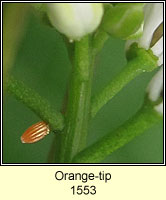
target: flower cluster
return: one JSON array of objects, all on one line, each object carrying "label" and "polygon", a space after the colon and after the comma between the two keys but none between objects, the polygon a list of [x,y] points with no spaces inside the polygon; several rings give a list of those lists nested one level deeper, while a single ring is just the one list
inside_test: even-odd
[{"label": "flower cluster", "polygon": [[[127,40],[126,45],[126,50],[130,49],[131,44],[137,43],[136,47],[138,51],[143,47],[146,54],[146,50],[151,50],[155,58],[155,67],[163,65],[163,3],[123,3],[109,4],[107,10],[104,7],[102,3],[47,3],[47,13],[50,20],[52,24],[58,31],[66,36],[71,41],[75,40],[75,41],[79,40],[84,36],[92,33],[98,28],[101,22],[101,29],[112,36]],[[152,79],[147,88],[148,96],[151,101],[154,102],[154,108],[158,113],[163,114],[163,66]],[[24,143],[31,143],[36,142],[40,140],[46,136],[50,131],[48,124],[44,122],[40,122],[33,125],[22,134],[21,141]],[[104,93],[104,98],[105,97],[108,90]],[[114,85],[115,84],[121,81],[115,81]],[[144,59],[141,65],[144,65]],[[148,63],[148,66],[151,66],[151,63]],[[110,96],[108,94],[108,98],[110,101]],[[82,56],[84,60],[86,56]],[[111,84],[110,88],[113,86]],[[98,110],[98,104],[97,107]]]},{"label": "flower cluster", "polygon": [[128,40],[126,44],[126,48],[128,49],[129,48],[131,44],[135,42],[138,43],[139,47],[146,49],[146,50],[151,49],[154,55],[158,57],[158,66],[162,65],[163,63],[163,4],[161,3],[147,3],[144,8],[144,22],[142,26],[142,30],[140,30],[138,31],[142,32],[142,36],[139,39],[135,40]]}]

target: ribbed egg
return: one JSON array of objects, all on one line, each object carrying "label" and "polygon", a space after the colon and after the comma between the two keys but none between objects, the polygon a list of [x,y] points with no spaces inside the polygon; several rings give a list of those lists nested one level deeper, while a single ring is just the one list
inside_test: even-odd
[{"label": "ribbed egg", "polygon": [[43,122],[39,122],[31,126],[25,131],[21,137],[22,144],[23,143],[34,143],[42,139],[47,135],[49,134],[50,130],[49,131],[49,127],[45,122],[41,121]]}]

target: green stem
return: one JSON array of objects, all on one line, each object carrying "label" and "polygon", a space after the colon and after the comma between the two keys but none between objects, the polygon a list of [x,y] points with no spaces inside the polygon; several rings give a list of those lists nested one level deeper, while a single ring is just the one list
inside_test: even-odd
[{"label": "green stem", "polygon": [[115,131],[108,134],[101,139],[99,141],[87,148],[76,156],[73,161],[73,163],[98,163],[102,161],[105,158],[113,152],[129,142],[134,138],[150,128],[154,125],[162,120],[162,117],[154,110],[152,105],[148,102],[137,112],[135,116],[130,119]]},{"label": "green stem", "polygon": [[157,66],[157,62],[155,57],[154,59],[154,56],[151,56],[146,50],[142,49],[137,49],[137,54],[135,57],[128,61],[127,65],[123,68],[123,69],[118,75],[114,77],[114,79],[110,81],[106,87],[98,94],[92,98],[91,111],[91,117],[93,118],[100,109],[110,100],[123,88],[132,80],[141,73],[154,70]]},{"label": "green stem", "polygon": [[69,90],[69,96],[67,108],[65,128],[62,138],[62,142],[63,146],[62,147],[61,162],[71,162],[71,160],[78,152],[82,150],[86,143],[87,130],[89,118],[89,110],[90,104],[91,90],[92,74],[93,68],[90,64],[90,52],[89,37],[87,36],[78,42],[75,42],[75,50],[74,65],[72,73],[70,89]]},{"label": "green stem", "polygon": [[[97,55],[104,45],[104,44],[109,37],[107,33],[102,31],[103,30],[98,30],[95,34],[92,40],[92,46],[91,61],[91,65],[94,66],[95,56]],[[65,162],[64,159],[65,150],[64,147],[64,143],[66,140],[66,136],[63,134],[56,134],[55,137],[54,149],[55,153],[54,152],[55,157],[55,161],[56,163],[61,162]],[[70,43],[69,44],[68,39],[65,38],[67,37],[63,37],[65,43],[68,50],[69,57],[72,64],[73,65],[74,65],[75,59],[75,45],[74,43]],[[83,136],[83,138],[79,140],[81,141],[86,140],[86,135],[82,134]],[[63,109],[64,111],[64,108]]]},{"label": "green stem", "polygon": [[16,99],[17,99],[23,103],[38,115],[43,121],[47,122],[52,130],[62,130],[64,126],[64,119],[61,113],[56,111],[49,105],[49,103],[38,94],[34,91],[26,86],[21,82],[14,79],[15,78],[10,78],[7,82],[7,91],[14,95]]},{"label": "green stem", "polygon": [[109,38],[110,36],[104,31],[100,29],[95,33],[92,43],[93,47],[93,54],[94,56],[98,54],[102,49],[105,43]]}]

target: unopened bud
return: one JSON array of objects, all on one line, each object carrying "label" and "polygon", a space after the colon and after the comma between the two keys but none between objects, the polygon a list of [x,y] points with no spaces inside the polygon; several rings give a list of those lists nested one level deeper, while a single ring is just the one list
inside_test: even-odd
[{"label": "unopened bud", "polygon": [[138,31],[140,32],[140,28],[143,22],[144,17],[143,12],[143,8],[144,4],[142,3],[118,3],[114,5],[116,6],[110,6],[110,9],[107,9],[103,19],[102,26],[103,29],[110,34],[115,37],[121,38],[122,39],[126,39],[133,35]]},{"label": "unopened bud", "polygon": [[47,6],[48,15],[53,26],[60,32],[64,34],[71,40],[78,40],[84,36],[90,33],[94,32],[99,25],[101,21],[103,13],[103,7],[102,3],[48,3]]}]

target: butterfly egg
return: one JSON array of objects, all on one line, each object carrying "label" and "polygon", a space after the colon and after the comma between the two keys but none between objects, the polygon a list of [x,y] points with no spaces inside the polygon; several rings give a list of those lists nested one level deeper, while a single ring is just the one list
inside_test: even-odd
[{"label": "butterfly egg", "polygon": [[49,127],[45,122],[41,121],[43,122],[39,122],[33,125],[26,130],[21,137],[22,144],[23,143],[34,143],[42,139],[47,135],[49,134],[50,130],[49,131]]}]

